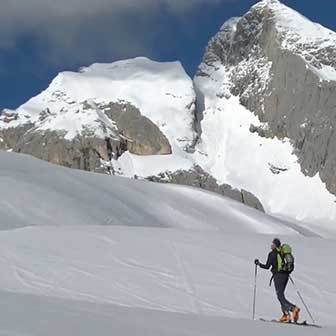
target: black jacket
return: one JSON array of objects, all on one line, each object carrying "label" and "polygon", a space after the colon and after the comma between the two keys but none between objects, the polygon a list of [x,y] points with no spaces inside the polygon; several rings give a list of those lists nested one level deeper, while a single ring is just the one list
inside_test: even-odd
[{"label": "black jacket", "polygon": [[278,272],[278,267],[277,254],[278,254],[277,250],[273,250],[269,253],[268,258],[266,264],[264,264],[260,263],[259,266],[264,269],[270,269],[271,267],[271,272],[274,274]]}]

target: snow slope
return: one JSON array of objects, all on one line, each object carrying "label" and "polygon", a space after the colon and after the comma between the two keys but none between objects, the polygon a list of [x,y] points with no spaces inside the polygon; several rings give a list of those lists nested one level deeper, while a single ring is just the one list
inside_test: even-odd
[{"label": "snow slope", "polygon": [[[243,335],[247,332],[261,336],[286,331],[286,335],[331,335],[335,329],[336,296],[330,267],[336,250],[334,242],[322,239],[296,225],[278,220],[223,197],[190,188],[156,184],[77,171],[52,165],[23,155],[0,152],[0,227],[7,230],[0,231],[0,303],[3,312],[0,316],[0,333],[6,335],[52,335],[56,334],[69,335],[116,334],[121,335],[222,335],[223,331]],[[312,330],[266,324],[250,320],[253,283],[253,259],[266,257],[270,241],[276,235],[292,244],[295,250],[297,268],[294,277],[319,323],[326,325],[326,329]],[[260,272],[258,280],[257,317],[273,318],[279,315],[279,308],[272,289],[268,287],[269,272]],[[297,300],[292,288],[288,292],[291,299]]]},{"label": "snow slope", "polygon": [[174,172],[182,169],[187,171],[191,169],[194,163],[190,155],[181,149],[179,148],[175,148],[174,153],[170,155],[165,155],[143,156],[136,155],[126,152],[117,160],[112,161],[113,166],[115,170],[120,172],[122,176],[132,178],[136,175],[136,176],[140,177],[145,178],[149,176],[155,176],[163,172],[169,171]]},{"label": "snow slope", "polygon": [[[253,276],[252,256],[242,246],[254,246],[253,255],[265,255],[270,237],[250,235],[240,236],[166,229],[105,227],[86,227],[68,228],[42,227],[0,233],[2,275],[0,279],[0,297],[5,313],[1,318],[0,332],[4,327],[16,330],[29,326],[30,330],[38,330],[44,327],[36,321],[47,321],[49,326],[59,322],[66,335],[70,333],[71,321],[76,321],[75,328],[81,329],[83,325],[91,331],[95,328],[104,335],[109,329],[120,328],[119,333],[125,336],[130,328],[140,327],[139,334],[147,335],[156,332],[173,335],[200,334],[209,327],[209,335],[216,335],[225,330],[241,335],[248,329],[259,335],[280,332],[279,326],[272,326],[249,321],[251,314],[251,295]],[[285,328],[286,334],[305,335],[332,335],[336,321],[334,317],[335,303],[334,285],[331,277],[324,276],[326,271],[316,254],[316,250],[322,250],[324,258],[335,253],[335,243],[317,239],[290,238],[290,242],[295,245],[299,267],[295,277],[301,290],[319,323],[324,324],[330,328],[315,331]],[[279,315],[278,305],[275,300],[273,290],[268,287],[269,273],[264,271],[260,276],[257,306],[257,316],[272,318]],[[27,316],[19,323],[9,323],[18,310]],[[311,273],[308,260],[317,262],[317,268]],[[293,291],[289,289],[289,296],[297,301]],[[37,309],[26,309],[33,306],[32,301]]]},{"label": "snow slope", "polygon": [[[1,290],[17,293],[99,303],[113,304],[118,306],[149,309],[167,312],[190,313],[202,315],[246,319],[251,319],[251,291],[253,287],[253,261],[255,257],[265,259],[272,236],[259,235],[250,233],[234,233],[160,228],[117,226],[102,227],[92,226],[66,227],[50,227],[46,226],[1,232],[0,264],[2,271],[0,282]],[[315,317],[321,324],[336,325],[334,314],[336,307],[336,295],[334,291],[334,280],[332,276],[326,276],[326,266],[331,262],[336,249],[334,241],[280,235],[294,246],[297,263],[297,268],[294,277]],[[279,316],[280,312],[273,288],[269,288],[270,272],[260,271],[258,284],[257,317],[273,318]],[[289,285],[288,296],[299,305],[302,305]],[[302,311],[303,318],[309,318],[305,311]],[[228,221],[227,225],[240,225]]]},{"label": "snow slope", "polygon": [[[222,90],[222,83],[227,82],[227,74],[223,71],[222,80],[196,78],[197,85],[205,94],[205,106],[204,117],[202,121],[202,139],[197,148],[195,159],[202,167],[222,183],[228,183],[238,188],[248,190],[259,198],[267,213],[282,217],[295,219],[314,230],[325,230],[335,231],[336,209],[335,196],[329,193],[318,175],[312,178],[303,175],[296,156],[293,152],[293,148],[289,140],[282,141],[275,139],[267,139],[250,132],[250,125],[262,125],[254,115],[240,104],[238,97],[232,97],[228,99],[219,99],[212,96]],[[213,92],[208,96],[206,92]]]},{"label": "snow slope", "polygon": [[[137,226],[189,228],[203,230],[211,230],[229,232],[238,232],[245,231],[290,234],[293,230],[285,227],[276,220],[236,202],[216,195],[191,188],[151,183],[146,181],[134,181],[124,178],[89,173],[52,165],[46,162],[35,159],[29,156],[13,154],[0,151],[0,189],[7,192],[0,197],[0,228],[2,229],[32,225],[125,225]],[[236,225],[226,226],[223,222],[223,218]],[[211,213],[211,222],[207,219]]]},{"label": "snow slope", "polygon": [[126,308],[104,304],[91,304],[69,300],[63,300],[40,296],[24,295],[5,292],[0,292],[0,306],[2,313],[0,317],[0,335],[13,336],[23,335],[50,336],[71,336],[75,335],[88,336],[96,335],[103,336],[117,335],[130,336],[138,335],[145,336],[221,336],[225,333],[234,334],[240,336],[250,335],[267,336],[274,334],[285,334],[289,336],[296,335],[301,336],[331,335],[335,333],[335,328],[329,327],[320,330],[273,325],[267,325],[261,322],[256,322],[245,320],[236,320],[220,317],[213,317],[188,314],[169,313],[142,309]]}]

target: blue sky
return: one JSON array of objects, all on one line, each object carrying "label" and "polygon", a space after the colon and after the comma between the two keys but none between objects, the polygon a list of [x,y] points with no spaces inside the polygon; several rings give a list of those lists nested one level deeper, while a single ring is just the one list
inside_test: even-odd
[{"label": "blue sky", "polygon": [[[81,66],[97,62],[111,62],[119,59],[140,56],[145,56],[161,61],[180,60],[190,75],[193,75],[202,58],[205,47],[210,37],[214,35],[225,21],[232,16],[239,16],[246,12],[258,0],[85,0],[26,0],[18,6],[16,0],[0,0],[6,3],[1,5],[0,22],[0,108],[15,108],[44,89],[57,73],[64,70],[76,70]],[[283,2],[311,19],[336,31],[336,22],[335,18],[336,2],[332,0],[313,1],[309,0],[283,0]]]}]

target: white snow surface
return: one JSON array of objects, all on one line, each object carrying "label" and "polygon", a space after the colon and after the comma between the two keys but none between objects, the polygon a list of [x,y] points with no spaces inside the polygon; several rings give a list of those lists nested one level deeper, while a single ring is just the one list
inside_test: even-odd
[{"label": "white snow surface", "polygon": [[[188,229],[210,230],[232,232],[242,232],[241,228],[245,226],[244,231],[266,233],[280,233],[287,234],[294,233],[293,229],[284,228],[278,220],[270,218],[262,213],[235,201],[224,198],[216,194],[205,192],[197,189],[172,185],[164,185],[142,181],[136,181],[125,178],[89,173],[52,165],[46,162],[35,159],[29,156],[19,155],[0,151],[0,189],[7,192],[0,197],[0,229],[48,224],[57,225],[119,225],[161,227],[175,227]],[[230,222],[238,224],[226,227],[223,223],[223,217],[230,218]],[[206,217],[211,214],[211,221]],[[267,225],[263,224],[266,217]]]},{"label": "white snow surface", "polygon": [[136,175],[138,177],[145,178],[151,176],[156,176],[161,173],[167,171],[174,172],[180,170],[185,170],[187,171],[193,168],[193,162],[190,156],[182,150],[177,147],[172,155],[164,155],[142,156],[132,154],[126,151],[119,159],[112,162],[114,169],[121,175],[127,177],[132,178]]},{"label": "white snow surface", "polygon": [[[293,224],[275,219],[235,202],[213,194],[185,187],[170,186],[82,172],[59,167],[22,155],[0,152],[0,186],[1,190],[0,199],[0,225],[5,231],[0,231],[0,307],[0,335],[28,335],[153,335],[223,335],[223,333],[264,336],[272,334],[301,335],[333,335],[336,329],[335,309],[336,301],[332,268],[325,265],[332,265],[336,250],[335,241],[320,238]],[[263,323],[251,320],[254,267],[253,261],[255,257],[265,258],[274,235],[291,244],[295,252],[297,268],[293,275],[306,301],[323,330]],[[258,276],[257,317],[272,318],[279,316],[280,312],[273,288],[268,287],[270,272],[260,271]],[[293,288],[288,287],[288,298],[300,305]],[[309,318],[303,309],[302,318]]]},{"label": "white snow surface", "polygon": [[[202,65],[202,69],[209,74],[209,77],[195,77],[195,84],[200,92],[204,95],[205,105],[204,117],[202,121],[202,137],[195,155],[195,159],[204,169],[212,174],[220,182],[229,184],[241,189],[248,190],[258,197],[265,208],[266,212],[281,217],[286,217],[300,221],[309,227],[322,231],[336,231],[336,201],[335,196],[329,193],[317,174],[314,178],[304,176],[296,157],[293,153],[293,148],[288,140],[282,141],[275,139],[262,138],[249,130],[251,124],[256,125],[261,125],[257,117],[239,103],[239,98],[231,95],[229,91],[230,85],[230,69],[224,68],[219,62],[211,66]],[[226,95],[231,98],[224,98]]]},{"label": "white snow surface", "polygon": [[318,75],[321,81],[336,81],[336,69],[331,66],[323,65],[321,69],[317,69],[316,67],[310,66],[311,70]]}]

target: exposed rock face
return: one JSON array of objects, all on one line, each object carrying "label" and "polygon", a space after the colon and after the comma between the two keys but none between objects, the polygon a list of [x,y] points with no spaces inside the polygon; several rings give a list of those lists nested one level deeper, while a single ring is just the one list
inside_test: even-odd
[{"label": "exposed rock face", "polygon": [[0,149],[5,150],[9,150],[14,148],[27,131],[33,127],[33,124],[28,123],[24,125],[19,127],[14,128],[0,129]]},{"label": "exposed rock face", "polygon": [[163,173],[157,176],[152,176],[147,179],[154,182],[171,183],[201,188],[205,190],[211,191],[230,198],[247,205],[260,211],[264,212],[264,209],[261,203],[254,195],[247,191],[234,189],[230,185],[226,184],[219,185],[216,180],[212,176],[205,172],[202,168],[198,166],[194,166],[194,168],[188,171],[182,170],[174,172],[169,172]]},{"label": "exposed rock face", "polygon": [[79,135],[71,140],[66,140],[62,132],[50,131],[37,131],[35,132],[31,129],[22,128],[19,137],[18,128],[10,129],[0,131],[0,136],[3,140],[0,144],[0,149],[7,150],[12,150],[19,153],[29,154],[37,158],[48,161],[52,163],[72,168],[80,169],[89,171],[102,172],[101,165],[101,160],[108,160],[112,152],[120,145],[120,141],[109,139],[101,139],[84,135]]},{"label": "exposed rock face", "polygon": [[[105,140],[84,135],[78,136],[71,140],[66,140],[63,134],[55,131],[45,131],[43,132],[27,132],[13,148],[15,152],[29,154],[46,161],[71,168],[80,169],[90,171],[99,171],[101,164],[101,160],[108,160],[109,154],[109,146],[106,144],[112,140],[108,139]],[[116,148],[118,141],[116,141],[111,148]]]},{"label": "exposed rock face", "polygon": [[[231,84],[229,91],[240,98],[241,103],[256,114],[262,122],[266,122],[269,128],[264,136],[291,139],[296,151],[303,173],[309,176],[319,175],[331,192],[336,194],[336,51],[336,34],[307,20],[275,0],[261,1],[241,18],[234,19],[226,23],[218,34],[211,40],[204,58],[204,64],[215,67],[219,63],[226,67],[230,75]],[[201,66],[197,76],[208,76]]]},{"label": "exposed rock face", "polygon": [[[126,151],[139,155],[171,154],[171,148],[167,139],[162,133],[157,126],[152,123],[148,118],[143,117],[138,109],[128,103],[111,103],[100,107],[101,113],[105,113],[116,126],[112,136],[98,137],[92,130],[83,128],[80,134],[71,139],[67,139],[65,131],[44,130],[36,129],[36,124],[28,123],[15,128],[0,129],[0,149],[6,150],[11,149],[16,152],[29,154],[52,163],[62,165],[67,167],[99,172],[105,171],[102,167],[102,161],[109,161],[113,158],[116,159]],[[42,111],[39,118],[44,120],[48,118],[49,112]],[[89,102],[83,102],[83,110],[88,110],[92,108]],[[103,128],[109,127],[102,122],[100,126]]]},{"label": "exposed rock face", "polygon": [[164,155],[171,154],[172,150],[168,140],[156,125],[149,119],[141,115],[140,110],[127,103],[122,104],[118,103],[109,103],[111,104],[99,106],[109,118],[115,122],[120,133],[130,139],[127,147],[130,153],[138,155]]}]

